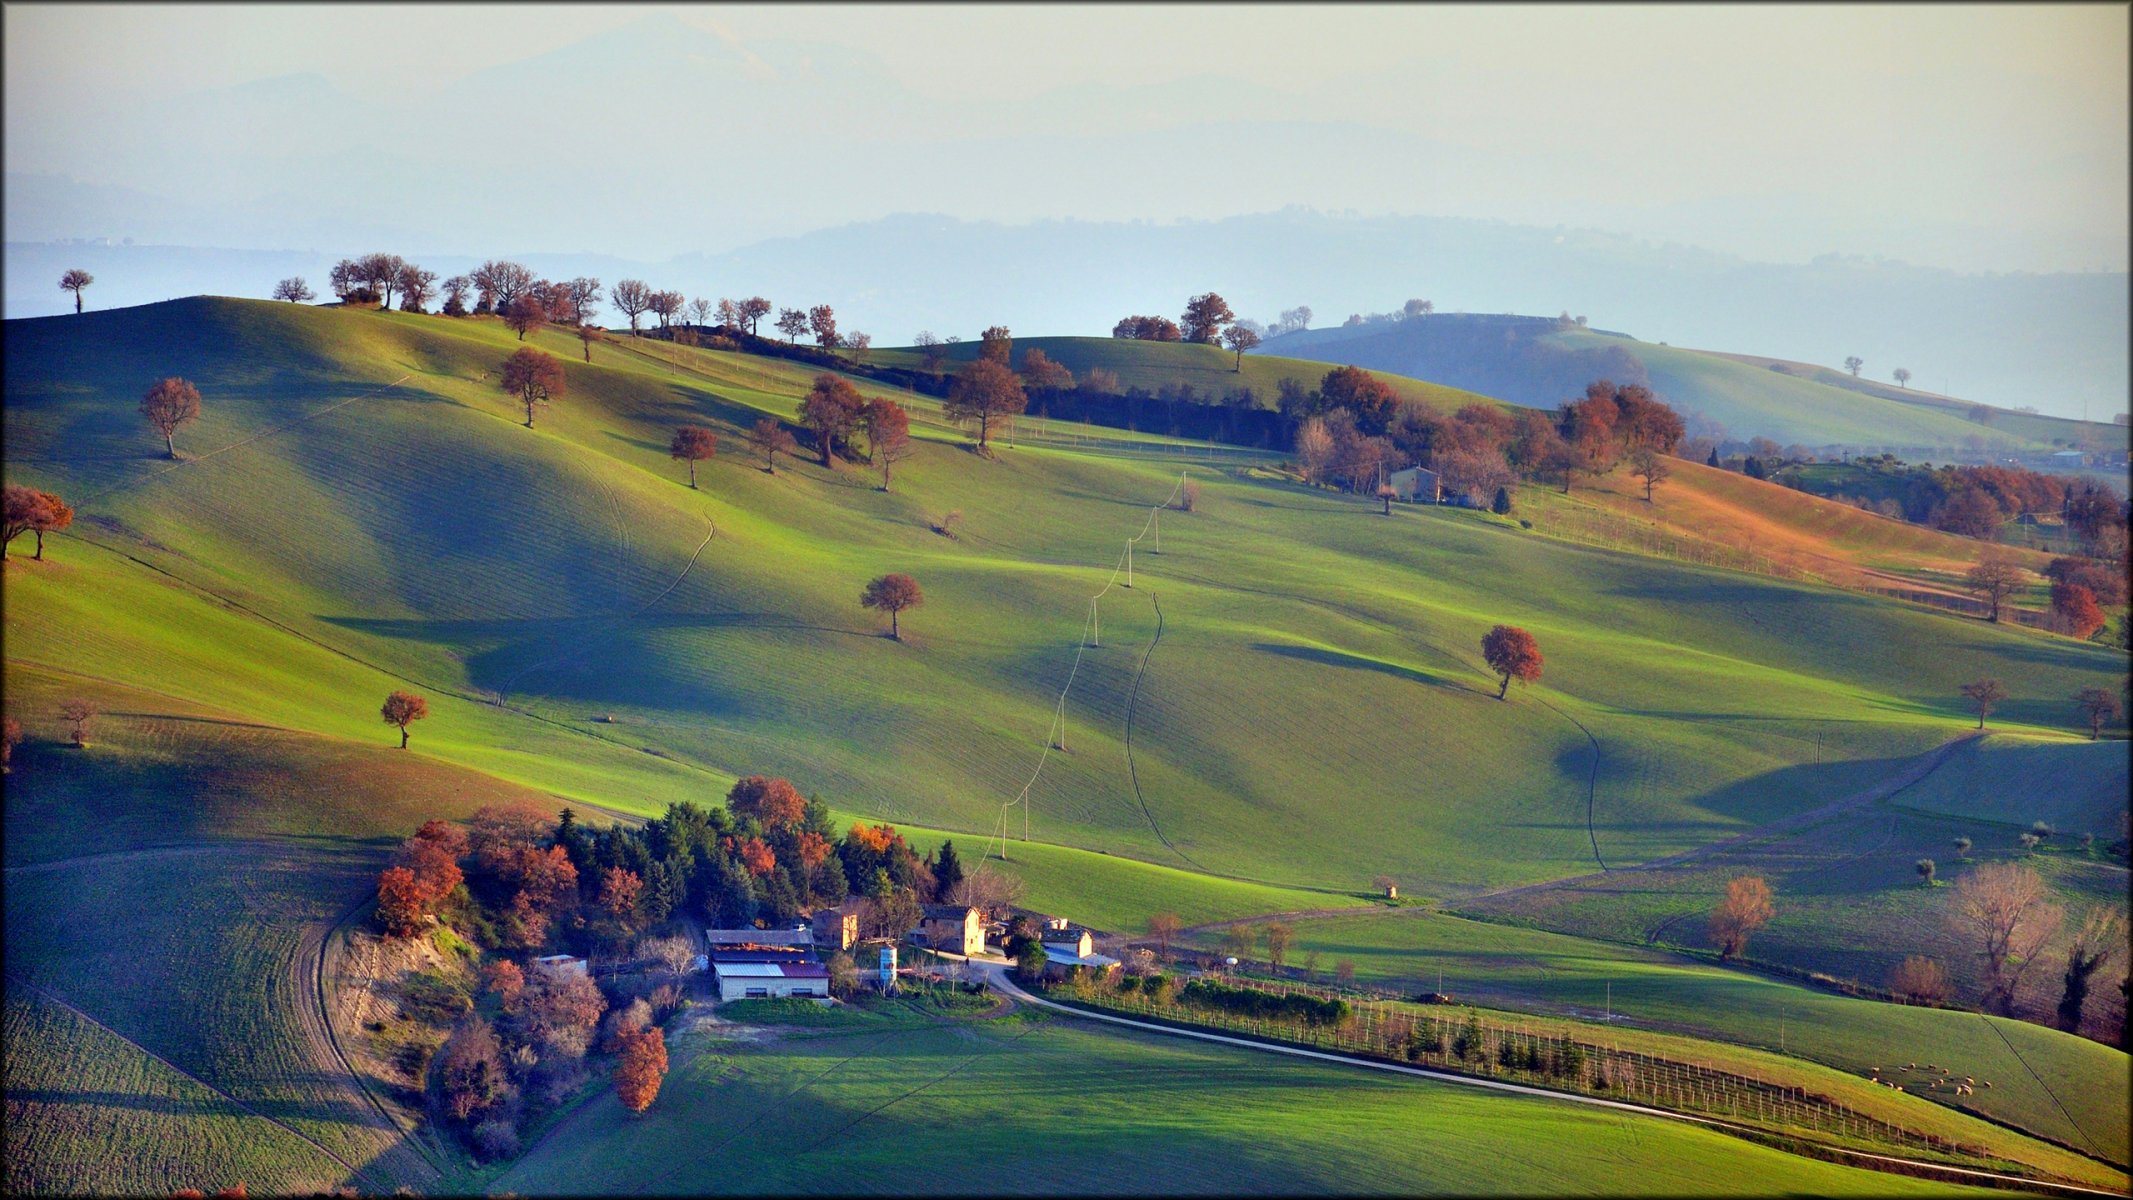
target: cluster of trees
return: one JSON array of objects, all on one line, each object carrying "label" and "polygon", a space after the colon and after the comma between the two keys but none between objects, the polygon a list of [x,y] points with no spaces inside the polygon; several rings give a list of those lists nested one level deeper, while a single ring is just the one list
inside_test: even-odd
[{"label": "cluster of trees", "polygon": [[1424,404],[1402,401],[1386,382],[1352,365],[1331,370],[1309,393],[1293,380],[1282,380],[1280,406],[1283,414],[1299,421],[1295,441],[1298,467],[1307,480],[1335,479],[1354,491],[1375,490],[1384,473],[1415,464],[1436,470],[1447,493],[1485,505],[1520,479],[1558,481],[1567,493],[1575,476],[1598,477],[1626,462],[1645,483],[1647,501],[1657,483],[1671,474],[1668,459],[1685,435],[1682,419],[1641,385],[1594,381],[1581,399],[1563,403],[1554,414],[1528,409],[1515,415],[1495,405],[1469,404],[1446,418]]},{"label": "cluster of trees", "polygon": [[[1793,447],[1781,452],[1774,442],[1758,438],[1740,468],[1756,478],[1774,477],[1796,489],[1810,491],[1887,516],[1983,540],[1994,540],[2005,523],[2021,515],[2060,516],[2086,556],[2123,561],[2127,548],[2128,501],[2109,485],[2010,466],[1908,464],[1889,454],[1852,458],[1849,465],[1870,472],[1868,495],[1850,496],[1805,472],[1779,472],[1788,459],[1804,457],[1804,448]],[[1719,460],[1714,447],[1711,465],[1733,465]]]},{"label": "cluster of trees", "polygon": [[[1238,318],[1224,299],[1217,293],[1209,292],[1189,297],[1180,321],[1174,322],[1163,316],[1133,315],[1122,319],[1113,326],[1112,337],[1121,339],[1227,345],[1237,355],[1232,369],[1241,371],[1241,355],[1274,334],[1258,321]],[[1310,316],[1308,307],[1284,312],[1284,322],[1295,321],[1280,327],[1280,332],[1289,332],[1307,326]]]},{"label": "cluster of trees", "polygon": [[[510,321],[521,336],[546,322],[577,326],[589,323],[603,300],[603,284],[598,278],[544,279],[522,264],[507,260],[488,260],[467,274],[445,278],[395,254],[375,253],[340,260],[329,271],[328,286],[341,304],[392,307],[411,313],[427,313],[431,304],[442,300],[438,310],[443,316],[496,315]],[[300,303],[315,298],[312,290],[301,276],[279,281],[272,298]],[[678,294],[662,293],[668,312],[677,311],[681,302]],[[624,285],[616,285],[618,307]],[[645,292],[632,293],[641,300]]]},{"label": "cluster of trees", "polygon": [[484,1006],[464,1016],[439,1051],[433,1077],[440,1109],[483,1158],[493,1160],[517,1153],[521,1129],[528,1118],[561,1104],[581,1088],[589,1076],[586,1060],[594,1048],[602,1015],[609,1010],[608,998],[588,975],[562,965],[536,962],[524,967],[506,958],[484,970]]},{"label": "cluster of trees", "polygon": [[4,491],[4,540],[0,540],[0,561],[7,557],[6,549],[20,534],[29,533],[34,535],[36,548],[32,558],[42,562],[45,534],[64,530],[72,525],[74,509],[58,495],[18,484],[6,484]]},{"label": "cluster of trees", "polygon": [[[2045,624],[2053,630],[2085,641],[2095,636],[2108,624],[2103,606],[2122,607],[2129,597],[2124,564],[2064,555],[2052,560],[2043,573],[2051,582],[2051,608]],[[1998,622],[2010,598],[2036,580],[2013,553],[1996,548],[1987,549],[1963,577],[1964,586],[1984,605],[1986,621]],[[2121,645],[2126,633],[2126,621],[2120,621]]]},{"label": "cluster of trees", "polygon": [[[834,470],[840,449],[851,459],[864,459],[880,471],[882,491],[890,491],[894,464],[909,457],[912,451],[909,414],[892,398],[862,396],[846,378],[825,372],[816,376],[810,391],[798,404],[797,418],[802,427],[810,431],[824,466]],[[766,457],[773,461],[777,447],[765,446]],[[866,443],[863,451],[854,438],[863,435]]]}]

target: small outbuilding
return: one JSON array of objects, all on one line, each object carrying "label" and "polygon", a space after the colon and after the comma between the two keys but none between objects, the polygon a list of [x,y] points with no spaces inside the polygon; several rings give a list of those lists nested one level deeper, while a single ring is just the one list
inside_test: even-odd
[{"label": "small outbuilding", "polygon": [[1439,473],[1427,468],[1414,467],[1392,472],[1387,481],[1397,498],[1405,502],[1416,502],[1437,503],[1442,501],[1442,488]]},{"label": "small outbuilding", "polygon": [[1048,957],[1055,959],[1085,959],[1093,953],[1093,936],[1088,929],[1068,924],[1062,920],[1050,923],[1040,932],[1039,939]]},{"label": "small outbuilding", "polygon": [[543,966],[582,976],[589,976],[588,961],[584,959],[565,954],[557,954],[533,958],[532,963],[537,966]]}]

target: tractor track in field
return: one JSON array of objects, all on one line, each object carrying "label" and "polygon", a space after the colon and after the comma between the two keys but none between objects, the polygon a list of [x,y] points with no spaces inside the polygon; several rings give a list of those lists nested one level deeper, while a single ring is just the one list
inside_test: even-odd
[{"label": "tractor track in field", "polygon": [[1164,618],[1156,592],[1152,588],[1148,593],[1157,617],[1157,627],[1134,678],[1125,714],[1124,748],[1129,769],[1129,776],[1136,800],[1151,829],[1162,844],[1181,860],[1204,872],[1205,868],[1173,844],[1164,833],[1150,810],[1139,782],[1133,746],[1133,738],[1137,701],[1149,662],[1164,633]]},{"label": "tractor track in field", "polygon": [[297,1138],[349,1172],[350,1179],[362,1178],[364,1170],[308,1135],[283,1121],[260,1111],[228,1091],[188,1070],[72,1003],[52,989],[32,982],[10,971],[5,975],[8,980],[125,1043],[173,1072],[216,1095],[246,1114],[266,1122]]},{"label": "tractor track in field", "polygon": [[359,1095],[393,1140],[387,1154],[406,1148],[428,1170],[432,1178],[442,1177],[443,1169],[419,1139],[419,1120],[415,1128],[405,1128],[371,1089],[366,1078],[346,1052],[334,1030],[329,996],[327,960],[334,941],[371,900],[367,890],[330,922],[307,924],[292,962],[298,984],[306,995],[300,1008],[302,1032],[316,1054],[321,1048],[346,1077],[344,1085]]}]

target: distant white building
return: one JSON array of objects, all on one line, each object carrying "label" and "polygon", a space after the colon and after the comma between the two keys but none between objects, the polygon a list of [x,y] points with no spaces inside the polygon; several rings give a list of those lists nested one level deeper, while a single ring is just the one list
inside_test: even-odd
[{"label": "distant white building", "polygon": [[713,962],[711,967],[721,1001],[756,998],[801,997],[826,999],[829,995],[829,973],[826,965],[810,962]]},{"label": "distant white building", "polygon": [[546,966],[582,976],[589,976],[589,972],[587,960],[564,954],[537,957],[531,961],[538,966]]}]

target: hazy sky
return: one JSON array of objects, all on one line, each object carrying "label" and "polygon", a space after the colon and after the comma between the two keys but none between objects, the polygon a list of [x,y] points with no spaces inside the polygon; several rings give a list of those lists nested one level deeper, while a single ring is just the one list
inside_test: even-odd
[{"label": "hazy sky", "polygon": [[[284,143],[317,136],[320,162],[378,153],[364,168],[385,190],[365,218],[453,243],[462,235],[393,176],[474,160],[530,122],[552,124],[558,158],[620,151],[601,130],[655,123],[703,157],[736,138],[772,180],[819,173],[802,155],[830,146],[881,181],[728,212],[704,200],[707,229],[662,240],[619,231],[612,247],[556,232],[548,248],[680,253],[906,209],[1016,221],[1045,217],[1210,217],[1293,204],[1596,226],[1791,262],[1827,252],[1881,254],[1970,270],[2127,268],[2128,8],[2113,6],[1089,6],[342,6],[12,5],[5,8],[6,170],[170,199],[257,196],[270,180],[302,195],[315,169]],[[541,54],[553,65],[525,110],[433,121],[463,95]],[[678,37],[662,32],[597,53],[579,43],[676,19],[708,36],[704,50],[650,62]],[[994,148],[1041,137],[1049,173],[1015,160],[1013,181],[970,182]],[[256,118],[230,88],[294,74],[322,77],[330,96],[268,94]],[[655,166],[676,193],[729,196],[736,182],[682,158]],[[1202,127],[1231,152],[1180,165],[1173,140]],[[60,214],[9,212],[9,237],[47,237]],[[894,172],[917,148],[943,147],[941,179]],[[533,212],[499,218],[516,244],[546,228]],[[268,128],[275,111],[317,114],[312,131]],[[1297,141],[1342,147],[1345,160],[1290,153]],[[752,77],[766,86],[760,106],[729,90]],[[716,82],[722,112],[691,110]],[[299,235],[247,216],[258,237]],[[658,79],[631,78],[633,55]]]}]

